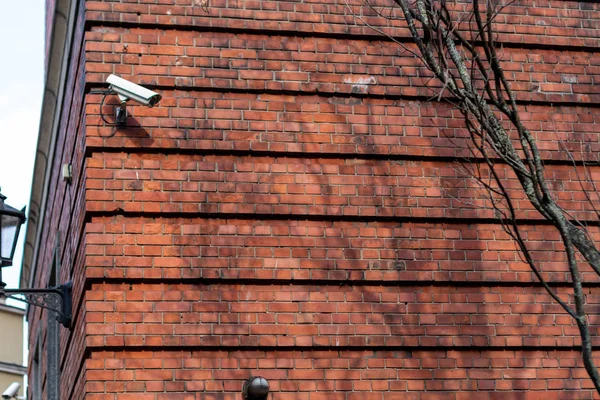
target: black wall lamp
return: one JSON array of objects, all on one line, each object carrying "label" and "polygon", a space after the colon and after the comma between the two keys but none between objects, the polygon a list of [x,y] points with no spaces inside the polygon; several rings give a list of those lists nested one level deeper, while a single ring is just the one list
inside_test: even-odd
[{"label": "black wall lamp", "polygon": [[48,309],[57,313],[57,320],[65,327],[70,329],[72,316],[72,282],[70,281],[62,285],[55,287],[35,289],[5,289],[6,285],[2,279],[2,268],[11,266],[13,262],[13,258],[21,226],[26,221],[25,212],[25,207],[20,211],[4,203],[7,198],[0,193],[0,296],[2,296],[24,302],[28,304]]},{"label": "black wall lamp", "polygon": [[5,197],[0,192],[0,286],[4,287],[6,285],[2,282],[1,275],[1,268],[11,266],[21,226],[25,221],[25,207],[20,211],[4,203]]},{"label": "black wall lamp", "polygon": [[269,392],[269,385],[267,380],[263,377],[258,376],[248,378],[244,383],[242,389],[242,396],[244,400],[266,400]]}]

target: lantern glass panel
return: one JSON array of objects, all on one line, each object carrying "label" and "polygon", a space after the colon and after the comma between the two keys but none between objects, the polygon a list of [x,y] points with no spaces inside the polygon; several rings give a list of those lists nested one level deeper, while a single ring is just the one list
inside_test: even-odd
[{"label": "lantern glass panel", "polygon": [[19,217],[10,215],[0,215],[0,258],[7,260],[12,260],[13,252],[16,244],[18,229],[21,224],[21,220]]}]

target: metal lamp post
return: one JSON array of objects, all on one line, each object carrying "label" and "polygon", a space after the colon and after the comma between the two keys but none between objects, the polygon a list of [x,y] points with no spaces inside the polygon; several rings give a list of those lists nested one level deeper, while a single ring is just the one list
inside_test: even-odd
[{"label": "metal lamp post", "polygon": [[[5,289],[6,285],[2,279],[2,268],[12,265],[13,258],[21,226],[26,221],[25,212],[25,207],[20,211],[4,203],[7,198],[0,193],[0,296],[11,298],[32,305],[48,309],[57,313],[57,319],[65,328],[70,328],[72,315],[72,282],[68,282],[62,285],[55,287],[35,289]],[[14,296],[19,294],[21,297]]]}]

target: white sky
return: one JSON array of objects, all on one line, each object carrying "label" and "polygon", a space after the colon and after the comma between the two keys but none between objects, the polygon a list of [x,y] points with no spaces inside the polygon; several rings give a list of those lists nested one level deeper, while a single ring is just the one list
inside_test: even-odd
[{"label": "white sky", "polygon": [[[18,209],[29,205],[29,200],[34,159],[38,133],[44,80],[44,64],[45,0],[28,0],[24,3],[20,1],[0,0],[2,11],[0,15],[0,183],[1,193],[7,197],[6,203]],[[3,279],[7,284],[7,288],[14,288],[18,287],[26,225],[23,225],[18,246],[16,250],[13,266],[3,269]],[[16,306],[23,303],[10,302]]]}]

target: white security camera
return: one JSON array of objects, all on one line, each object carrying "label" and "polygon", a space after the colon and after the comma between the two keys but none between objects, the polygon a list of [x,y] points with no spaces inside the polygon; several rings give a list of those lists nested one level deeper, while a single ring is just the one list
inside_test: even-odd
[{"label": "white security camera", "polygon": [[130,99],[131,99],[145,106],[152,107],[158,103],[161,99],[163,97],[159,94],[134,83],[128,81],[115,75],[111,74],[106,81],[109,85],[109,89],[119,95],[121,102],[125,102]]},{"label": "white security camera", "polygon": [[8,388],[3,392],[2,397],[4,399],[9,399],[16,398],[17,395],[20,388],[20,383],[18,382],[12,382],[14,383],[10,384]]},{"label": "white security camera", "polygon": [[118,95],[121,105],[116,107],[115,116],[117,124],[122,126],[126,121],[127,117],[126,106],[126,102],[131,99],[145,106],[152,107],[160,101],[162,97],[161,95],[148,89],[112,74],[110,74],[106,81],[109,85],[109,91]]}]

